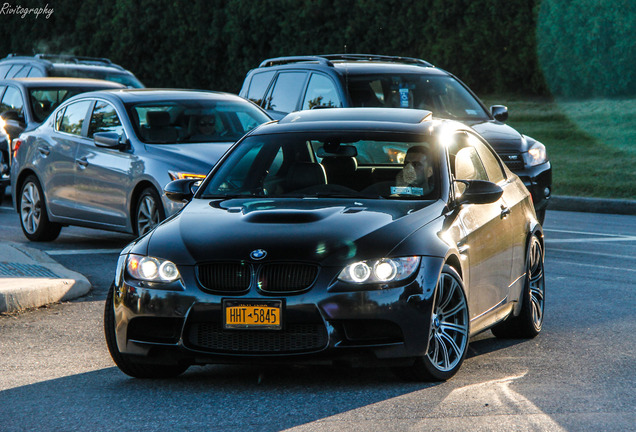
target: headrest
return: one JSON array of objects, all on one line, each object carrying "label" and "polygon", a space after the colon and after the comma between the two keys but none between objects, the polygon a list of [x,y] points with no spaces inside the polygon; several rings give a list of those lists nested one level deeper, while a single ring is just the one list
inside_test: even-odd
[{"label": "headrest", "polygon": [[357,171],[357,161],[355,157],[348,157],[331,156],[323,158],[321,163],[329,173],[330,175],[336,172],[351,173]]},{"label": "headrest", "polygon": [[326,184],[326,177],[324,169],[322,165],[316,163],[304,162],[297,162],[290,166],[287,176],[287,186],[290,191],[302,189],[313,186],[322,185]]},{"label": "headrest", "polygon": [[165,111],[150,111],[146,113],[146,117],[147,125],[152,128],[163,127],[170,125],[170,116],[169,112]]}]

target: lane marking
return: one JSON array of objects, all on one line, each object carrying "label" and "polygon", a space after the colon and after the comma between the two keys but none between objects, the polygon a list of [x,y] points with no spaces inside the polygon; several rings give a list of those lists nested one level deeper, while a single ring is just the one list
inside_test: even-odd
[{"label": "lane marking", "polygon": [[49,250],[43,251],[51,256],[66,255],[72,255],[95,254],[119,254],[123,248],[121,249],[94,249],[72,250]]},{"label": "lane marking", "polygon": [[566,230],[556,229],[552,229],[544,228],[544,231],[563,233],[575,234],[590,235],[602,236],[617,237],[623,237],[627,235],[616,234],[604,233],[599,233],[580,231]]},{"label": "lane marking", "polygon": [[636,259],[636,255],[625,255],[613,254],[585,251],[569,249],[550,248],[549,251],[552,252],[564,252],[570,254],[582,254],[595,256],[604,257],[624,259]]},{"label": "lane marking", "polygon": [[625,271],[632,272],[636,273],[636,269],[633,269],[625,267],[621,267],[621,268],[605,266],[592,264],[588,264],[569,261],[563,259],[557,258],[550,258],[550,261],[558,261],[570,265],[576,265],[585,267],[589,268],[590,267],[602,269],[607,270],[612,270],[624,272]]},{"label": "lane marking", "polygon": [[608,237],[604,238],[582,239],[583,238],[575,239],[545,239],[546,244],[567,243],[580,243],[603,242],[616,242],[625,241],[629,242],[632,241],[636,241],[636,235],[631,237]]}]

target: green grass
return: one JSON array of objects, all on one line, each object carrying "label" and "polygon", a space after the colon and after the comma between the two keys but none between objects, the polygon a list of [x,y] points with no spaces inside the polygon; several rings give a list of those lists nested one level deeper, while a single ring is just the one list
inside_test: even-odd
[{"label": "green grass", "polygon": [[630,199],[636,199],[636,99],[572,101],[564,102],[517,97],[496,95],[482,98],[486,105],[501,104],[508,106],[509,112],[508,124],[522,133],[531,136],[546,145],[553,168],[553,194],[560,195]]}]

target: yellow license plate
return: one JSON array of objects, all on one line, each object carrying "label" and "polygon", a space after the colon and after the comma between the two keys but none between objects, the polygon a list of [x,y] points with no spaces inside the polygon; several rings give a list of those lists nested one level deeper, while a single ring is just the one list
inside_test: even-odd
[{"label": "yellow license plate", "polygon": [[244,301],[226,300],[223,302],[224,320],[224,328],[229,329],[272,329],[277,330],[282,329],[282,300],[270,301]]}]

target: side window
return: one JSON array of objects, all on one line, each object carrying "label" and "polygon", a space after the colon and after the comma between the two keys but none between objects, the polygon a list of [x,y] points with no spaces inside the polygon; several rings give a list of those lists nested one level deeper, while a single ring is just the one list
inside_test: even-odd
[{"label": "side window", "polygon": [[112,105],[102,101],[98,101],[95,105],[92,114],[89,126],[88,137],[92,138],[95,132],[114,132],[121,136],[123,135],[123,127],[115,109]]},{"label": "side window", "polygon": [[67,133],[75,135],[81,135],[84,122],[86,117],[87,111],[92,101],[80,101],[68,105],[65,110],[58,130]]},{"label": "side window", "polygon": [[14,77],[15,78],[22,78],[27,77],[31,69],[32,68],[28,66],[24,66]]},{"label": "side window", "polygon": [[45,76],[44,72],[35,67],[32,67],[27,76],[30,77],[43,77]]},{"label": "side window", "polygon": [[14,78],[20,71],[23,67],[23,65],[19,64],[12,66],[7,75],[7,78]]},{"label": "side window", "polygon": [[6,91],[0,103],[0,112],[4,113],[5,112],[10,110],[16,112],[20,118],[24,118],[24,106],[22,96],[19,90],[14,87],[8,86]]},{"label": "side window", "polygon": [[270,97],[267,103],[266,109],[287,113],[291,112],[296,110],[297,103],[304,86],[305,80],[307,74],[304,72],[284,72],[279,74]]},{"label": "side window", "polygon": [[485,169],[489,179],[491,182],[498,183],[506,179],[505,173],[498,159],[487,146],[482,143],[476,136],[469,135],[471,144],[476,148],[480,158],[483,163]]},{"label": "side window", "polygon": [[271,72],[255,73],[252,77],[247,95],[247,99],[248,99],[262,107],[264,95],[274,75],[275,71],[269,71]]},{"label": "side window", "polygon": [[0,79],[6,78],[5,77],[7,73],[11,68],[11,65],[0,65]]},{"label": "side window", "polygon": [[[486,171],[475,147],[472,146],[468,139],[468,136],[464,133],[460,133],[455,136],[455,140],[449,147],[449,153],[452,172],[457,180],[489,180]],[[464,191],[466,186],[463,183],[455,182],[455,190],[457,195],[461,195]]]},{"label": "side window", "polygon": [[315,73],[311,75],[303,103],[302,109],[311,109],[316,106],[333,107],[337,107],[341,106],[336,87],[331,79],[321,74]]}]

